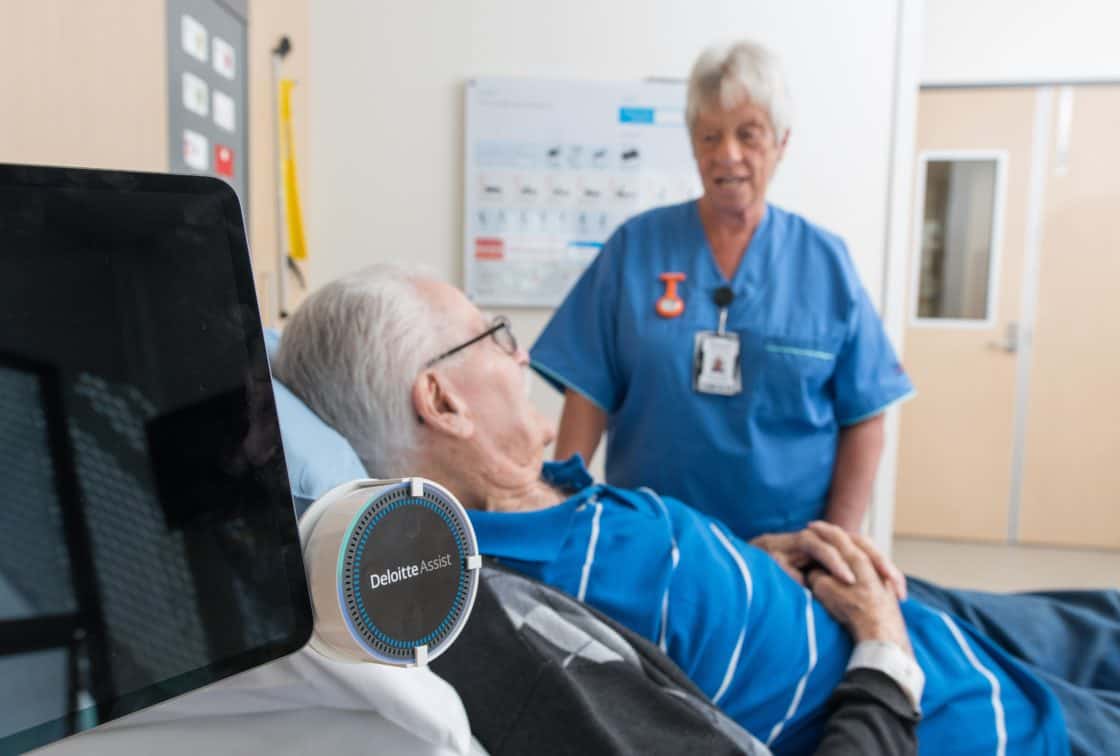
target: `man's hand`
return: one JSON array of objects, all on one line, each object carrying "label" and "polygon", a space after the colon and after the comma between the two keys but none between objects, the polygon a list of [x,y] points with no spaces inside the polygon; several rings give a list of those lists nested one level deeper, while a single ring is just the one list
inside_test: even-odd
[{"label": "man's hand", "polygon": [[[831,540],[821,535],[835,530],[847,535],[842,529],[824,522],[813,522],[807,529],[794,533],[767,534],[754,538],[750,544],[765,551],[799,584],[805,585],[805,570],[816,565],[844,584],[853,585],[857,579],[850,565]],[[865,537],[859,534],[850,537],[865,553],[879,576],[888,583],[899,601],[907,596],[905,575]]]},{"label": "man's hand", "polygon": [[857,643],[866,640],[890,641],[912,655],[910,644],[895,592],[878,571],[873,558],[878,552],[868,539],[848,533],[839,527],[824,522],[813,522],[808,529],[831,547],[854,576],[854,582],[843,582],[821,569],[812,570],[808,577],[808,587],[834,618],[847,628]]}]

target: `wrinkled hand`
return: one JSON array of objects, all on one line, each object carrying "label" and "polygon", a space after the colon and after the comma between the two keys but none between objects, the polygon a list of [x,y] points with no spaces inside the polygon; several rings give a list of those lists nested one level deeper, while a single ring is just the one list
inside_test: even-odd
[{"label": "wrinkled hand", "polygon": [[[857,580],[847,560],[843,558],[833,542],[821,534],[834,530],[849,535],[837,526],[822,522],[813,522],[804,530],[793,533],[766,534],[755,538],[749,543],[767,552],[798,584],[805,585],[805,570],[815,565],[847,584],[852,584]],[[889,558],[880,552],[869,539],[859,533],[848,536],[865,553],[877,572],[889,584],[898,600],[905,600],[907,593],[905,577]]]},{"label": "wrinkled hand", "polygon": [[910,654],[912,652],[896,594],[888,581],[881,576],[872,557],[877,552],[867,539],[851,534],[829,523],[815,522],[809,528],[815,535],[830,546],[854,576],[854,582],[843,582],[822,569],[811,570],[808,576],[808,587],[833,617],[847,628],[857,642],[865,640],[879,640],[893,642]]}]

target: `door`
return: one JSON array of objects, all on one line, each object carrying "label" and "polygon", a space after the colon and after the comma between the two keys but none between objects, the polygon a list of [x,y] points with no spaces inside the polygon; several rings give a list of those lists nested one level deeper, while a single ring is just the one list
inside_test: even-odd
[{"label": "door", "polygon": [[1120,295],[1120,142],[1120,85],[1060,87],[1055,97],[1054,139],[1049,152],[1041,240],[1036,323],[1031,346],[1019,536],[1023,542],[1120,548]]},{"label": "door", "polygon": [[1018,324],[1037,92],[1029,88],[971,90],[923,90],[919,97],[914,248],[910,258],[904,362],[919,394],[901,409],[895,521],[898,534],[1005,541],[1008,533],[1016,402]]},{"label": "door", "polygon": [[1120,173],[1120,85],[926,90],[919,95],[917,188],[904,359],[919,396],[902,408],[895,529],[902,535],[1120,549],[1120,355]]}]

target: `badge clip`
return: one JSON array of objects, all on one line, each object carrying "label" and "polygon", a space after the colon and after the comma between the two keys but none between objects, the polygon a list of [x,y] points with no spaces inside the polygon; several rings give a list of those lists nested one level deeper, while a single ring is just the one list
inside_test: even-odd
[{"label": "badge clip", "polygon": [[684,273],[671,272],[660,274],[659,278],[665,285],[665,293],[656,301],[655,310],[658,315],[664,318],[675,318],[682,314],[685,308],[684,301],[679,297],[676,284],[687,279]]}]

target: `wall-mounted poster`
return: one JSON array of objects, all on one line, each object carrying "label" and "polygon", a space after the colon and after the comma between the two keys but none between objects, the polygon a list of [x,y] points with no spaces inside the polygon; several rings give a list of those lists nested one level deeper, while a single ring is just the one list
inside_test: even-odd
[{"label": "wall-mounted poster", "polygon": [[476,303],[486,306],[556,307],[620,222],[645,209],[698,197],[701,192],[684,121],[684,82],[581,82],[504,78],[469,80],[466,91],[464,262],[466,292]]}]

